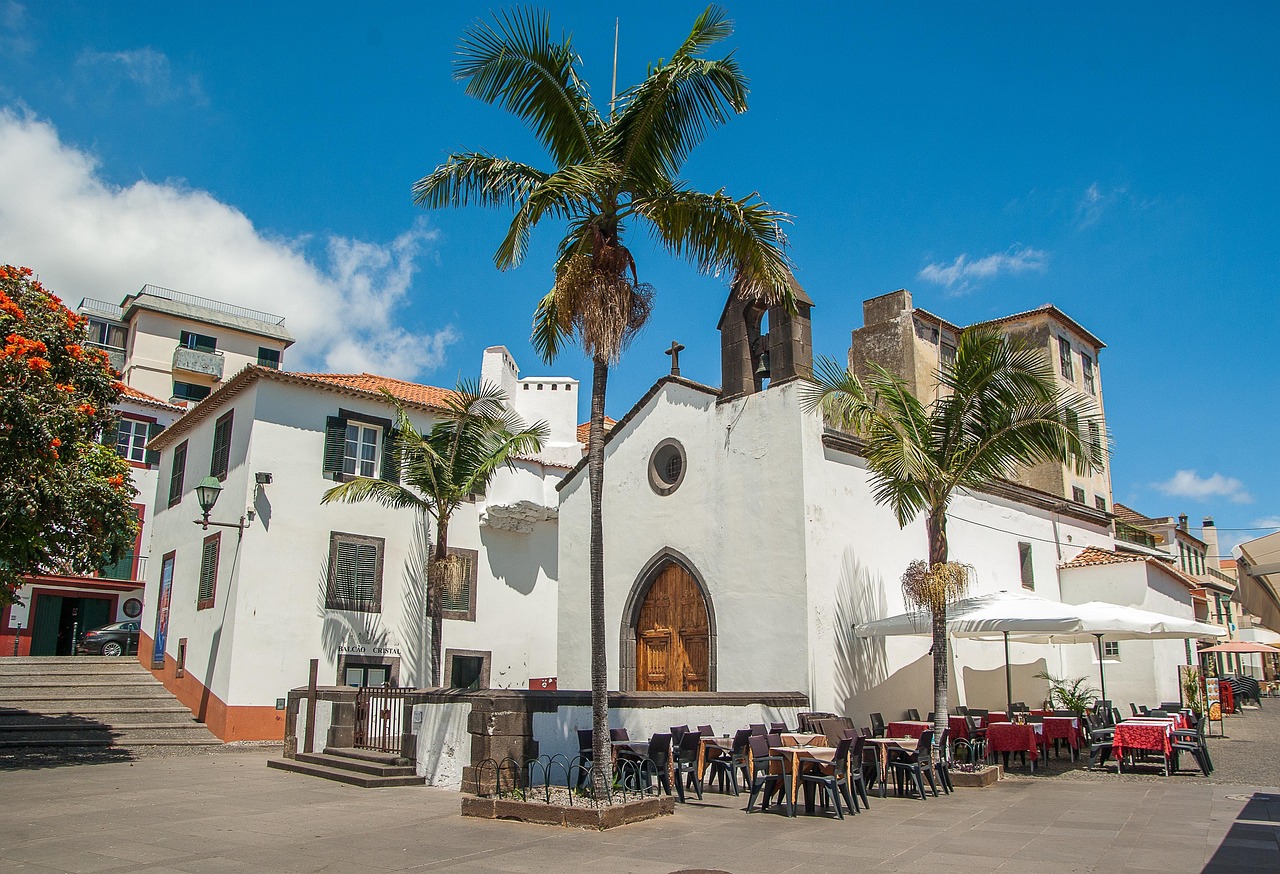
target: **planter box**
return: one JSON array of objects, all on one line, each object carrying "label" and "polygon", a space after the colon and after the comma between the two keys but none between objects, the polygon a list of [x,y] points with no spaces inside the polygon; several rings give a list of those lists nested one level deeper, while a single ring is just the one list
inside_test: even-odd
[{"label": "planter box", "polygon": [[1002,766],[994,765],[975,772],[950,771],[950,775],[953,786],[957,788],[984,788],[995,784],[1000,780],[1002,772]]},{"label": "planter box", "polygon": [[598,807],[579,805],[574,806],[527,802],[510,799],[486,798],[464,795],[461,804],[461,815],[482,818],[508,820],[573,828],[601,830],[672,814],[675,802],[674,797],[662,796]]}]

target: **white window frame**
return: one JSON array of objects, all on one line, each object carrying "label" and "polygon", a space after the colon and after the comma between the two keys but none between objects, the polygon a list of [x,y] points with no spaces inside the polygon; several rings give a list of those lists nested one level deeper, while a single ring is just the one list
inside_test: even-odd
[{"label": "white window frame", "polygon": [[1104,640],[1102,643],[1102,656],[1103,660],[1110,659],[1120,660],[1120,642],[1112,640]]},{"label": "white window frame", "polygon": [[[344,440],[343,471],[344,475],[377,478],[380,463],[383,434],[383,429],[379,426],[349,419]],[[363,448],[367,446],[371,447],[371,458],[364,458]],[[371,435],[372,443],[368,442]]]},{"label": "white window frame", "polygon": [[1074,380],[1071,343],[1067,338],[1060,335],[1057,338],[1061,375],[1066,379],[1070,381]]},{"label": "white window frame", "polygon": [[[117,428],[116,451],[126,460],[145,464],[146,452],[146,446],[150,423],[145,421],[122,416],[118,421]],[[125,431],[129,432],[126,439]]]}]

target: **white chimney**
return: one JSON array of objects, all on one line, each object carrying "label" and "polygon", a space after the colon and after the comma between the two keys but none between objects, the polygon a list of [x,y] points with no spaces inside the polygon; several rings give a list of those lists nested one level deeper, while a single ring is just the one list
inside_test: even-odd
[{"label": "white chimney", "polygon": [[1205,542],[1207,550],[1206,560],[1208,565],[1215,570],[1221,570],[1219,554],[1219,544],[1217,530],[1212,516],[1203,517],[1200,539]]}]

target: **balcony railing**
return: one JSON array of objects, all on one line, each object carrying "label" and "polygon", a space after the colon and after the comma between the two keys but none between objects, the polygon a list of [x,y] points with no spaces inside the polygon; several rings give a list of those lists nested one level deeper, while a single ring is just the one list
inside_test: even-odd
[{"label": "balcony railing", "polygon": [[83,298],[79,308],[79,312],[92,312],[118,322],[123,319],[123,311],[119,305],[98,299],[90,298]]},{"label": "balcony railing", "polygon": [[1116,539],[1153,549],[1157,546],[1156,537],[1151,533],[1127,524],[1119,520],[1115,520],[1115,533]]},{"label": "balcony railing", "polygon": [[221,352],[209,352],[180,346],[175,349],[172,366],[174,370],[179,370],[211,376],[218,380],[222,378],[225,361]]},{"label": "balcony railing", "polygon": [[188,294],[152,285],[145,285],[139,293],[163,298],[186,304],[255,320],[278,326],[283,325],[285,318],[281,316],[219,301]]},{"label": "balcony railing", "polygon": [[110,346],[103,344],[89,341],[84,344],[90,347],[102,350],[107,354],[109,362],[116,371],[123,371],[126,357],[126,350],[122,348]]}]

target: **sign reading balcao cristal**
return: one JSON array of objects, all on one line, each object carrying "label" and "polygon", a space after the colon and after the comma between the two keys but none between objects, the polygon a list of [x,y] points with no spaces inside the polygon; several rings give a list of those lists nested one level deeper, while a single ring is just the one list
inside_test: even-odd
[{"label": "sign reading balcao cristal", "polygon": [[398,646],[383,643],[375,644],[352,641],[338,646],[338,654],[381,655],[400,656],[401,652]]}]

